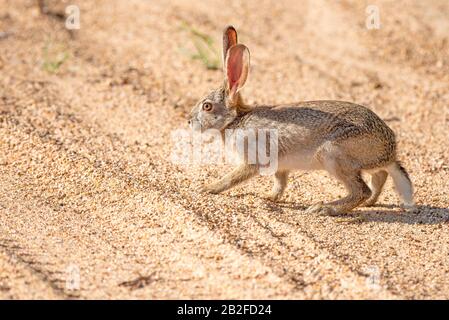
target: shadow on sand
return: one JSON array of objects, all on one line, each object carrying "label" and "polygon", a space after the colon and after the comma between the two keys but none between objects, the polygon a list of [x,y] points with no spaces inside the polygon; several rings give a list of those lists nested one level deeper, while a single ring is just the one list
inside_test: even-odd
[{"label": "shadow on sand", "polygon": [[439,207],[424,205],[417,205],[413,211],[407,211],[402,209],[398,211],[399,206],[394,205],[379,204],[369,210],[357,211],[352,212],[355,214],[360,214],[363,218],[363,222],[377,222],[392,223],[415,224],[434,224],[449,223],[449,209]]},{"label": "shadow on sand", "polygon": [[[352,222],[348,220],[348,223],[364,223],[375,222],[392,223],[415,224],[434,224],[449,223],[449,209],[445,208],[425,205],[418,205],[411,211],[405,210],[398,205],[378,204],[374,207],[366,208],[364,207],[358,208],[349,213],[335,216],[337,218],[347,217],[348,218],[354,218]],[[266,208],[272,211],[280,214],[284,213],[284,209],[296,210],[303,211],[309,207],[300,203],[281,201],[275,203],[266,199],[265,204]],[[236,198],[242,198],[248,195],[256,196],[258,194],[251,192],[230,196]]]}]

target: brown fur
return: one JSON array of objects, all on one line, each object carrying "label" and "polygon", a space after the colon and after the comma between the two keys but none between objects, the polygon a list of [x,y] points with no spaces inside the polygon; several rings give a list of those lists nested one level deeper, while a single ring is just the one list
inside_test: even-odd
[{"label": "brown fur", "polygon": [[[365,202],[368,205],[374,205],[384,185],[388,172],[393,174],[399,192],[407,204],[412,203],[412,188],[410,180],[404,168],[397,163],[395,134],[376,114],[366,107],[349,102],[335,101],[309,101],[285,105],[269,106],[246,106],[239,92],[230,98],[228,81],[226,77],[224,85],[201,100],[192,111],[191,121],[203,130],[213,128],[223,131],[227,129],[252,129],[257,128],[276,129],[278,133],[278,170],[274,177],[275,183],[269,198],[274,201],[278,200],[286,188],[288,173],[292,170],[326,170],[340,181],[348,191],[348,195],[341,199],[325,204],[320,203],[309,208],[309,212],[317,212],[329,214],[337,214],[349,211]],[[203,188],[205,192],[216,193],[224,191],[252,177],[257,174],[258,164],[252,165],[243,162],[240,166],[220,180]],[[372,172],[371,190],[366,184],[361,176],[362,171]],[[241,54],[247,48],[240,44],[237,52],[232,47],[224,51],[230,54]],[[205,101],[213,104],[214,108],[211,112],[202,112],[201,107]],[[247,70],[248,64],[243,68],[225,65],[225,70]],[[243,86],[247,74],[241,76],[238,91]],[[238,60],[238,63],[250,63],[245,60]]]}]

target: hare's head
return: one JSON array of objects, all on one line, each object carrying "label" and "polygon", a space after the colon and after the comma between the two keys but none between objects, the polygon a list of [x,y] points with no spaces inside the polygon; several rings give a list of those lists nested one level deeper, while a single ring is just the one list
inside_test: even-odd
[{"label": "hare's head", "polygon": [[204,131],[210,129],[224,130],[240,113],[248,110],[243,103],[239,92],[245,83],[248,75],[250,55],[248,49],[245,45],[237,43],[237,32],[232,26],[228,26],[224,31],[223,36],[223,47],[224,81],[223,85],[210,93],[204,98],[199,101],[196,106],[192,109],[189,121],[190,126],[195,130]]}]

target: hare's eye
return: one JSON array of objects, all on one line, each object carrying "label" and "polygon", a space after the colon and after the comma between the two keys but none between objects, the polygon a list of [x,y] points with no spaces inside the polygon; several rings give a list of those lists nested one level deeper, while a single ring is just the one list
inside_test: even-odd
[{"label": "hare's eye", "polygon": [[211,103],[209,102],[204,102],[202,105],[202,109],[205,111],[211,111],[213,107]]}]

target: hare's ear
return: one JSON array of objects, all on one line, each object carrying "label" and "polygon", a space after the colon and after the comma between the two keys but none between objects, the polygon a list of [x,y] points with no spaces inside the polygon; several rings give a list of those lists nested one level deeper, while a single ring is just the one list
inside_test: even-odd
[{"label": "hare's ear", "polygon": [[231,47],[228,51],[225,64],[226,78],[226,85],[227,95],[231,103],[235,102],[236,94],[244,85],[248,76],[250,60],[250,54],[248,48],[242,44],[238,44]]},{"label": "hare's ear", "polygon": [[228,26],[224,29],[223,34],[223,65],[225,65],[228,49],[237,44],[237,33],[234,27],[232,26]]}]

